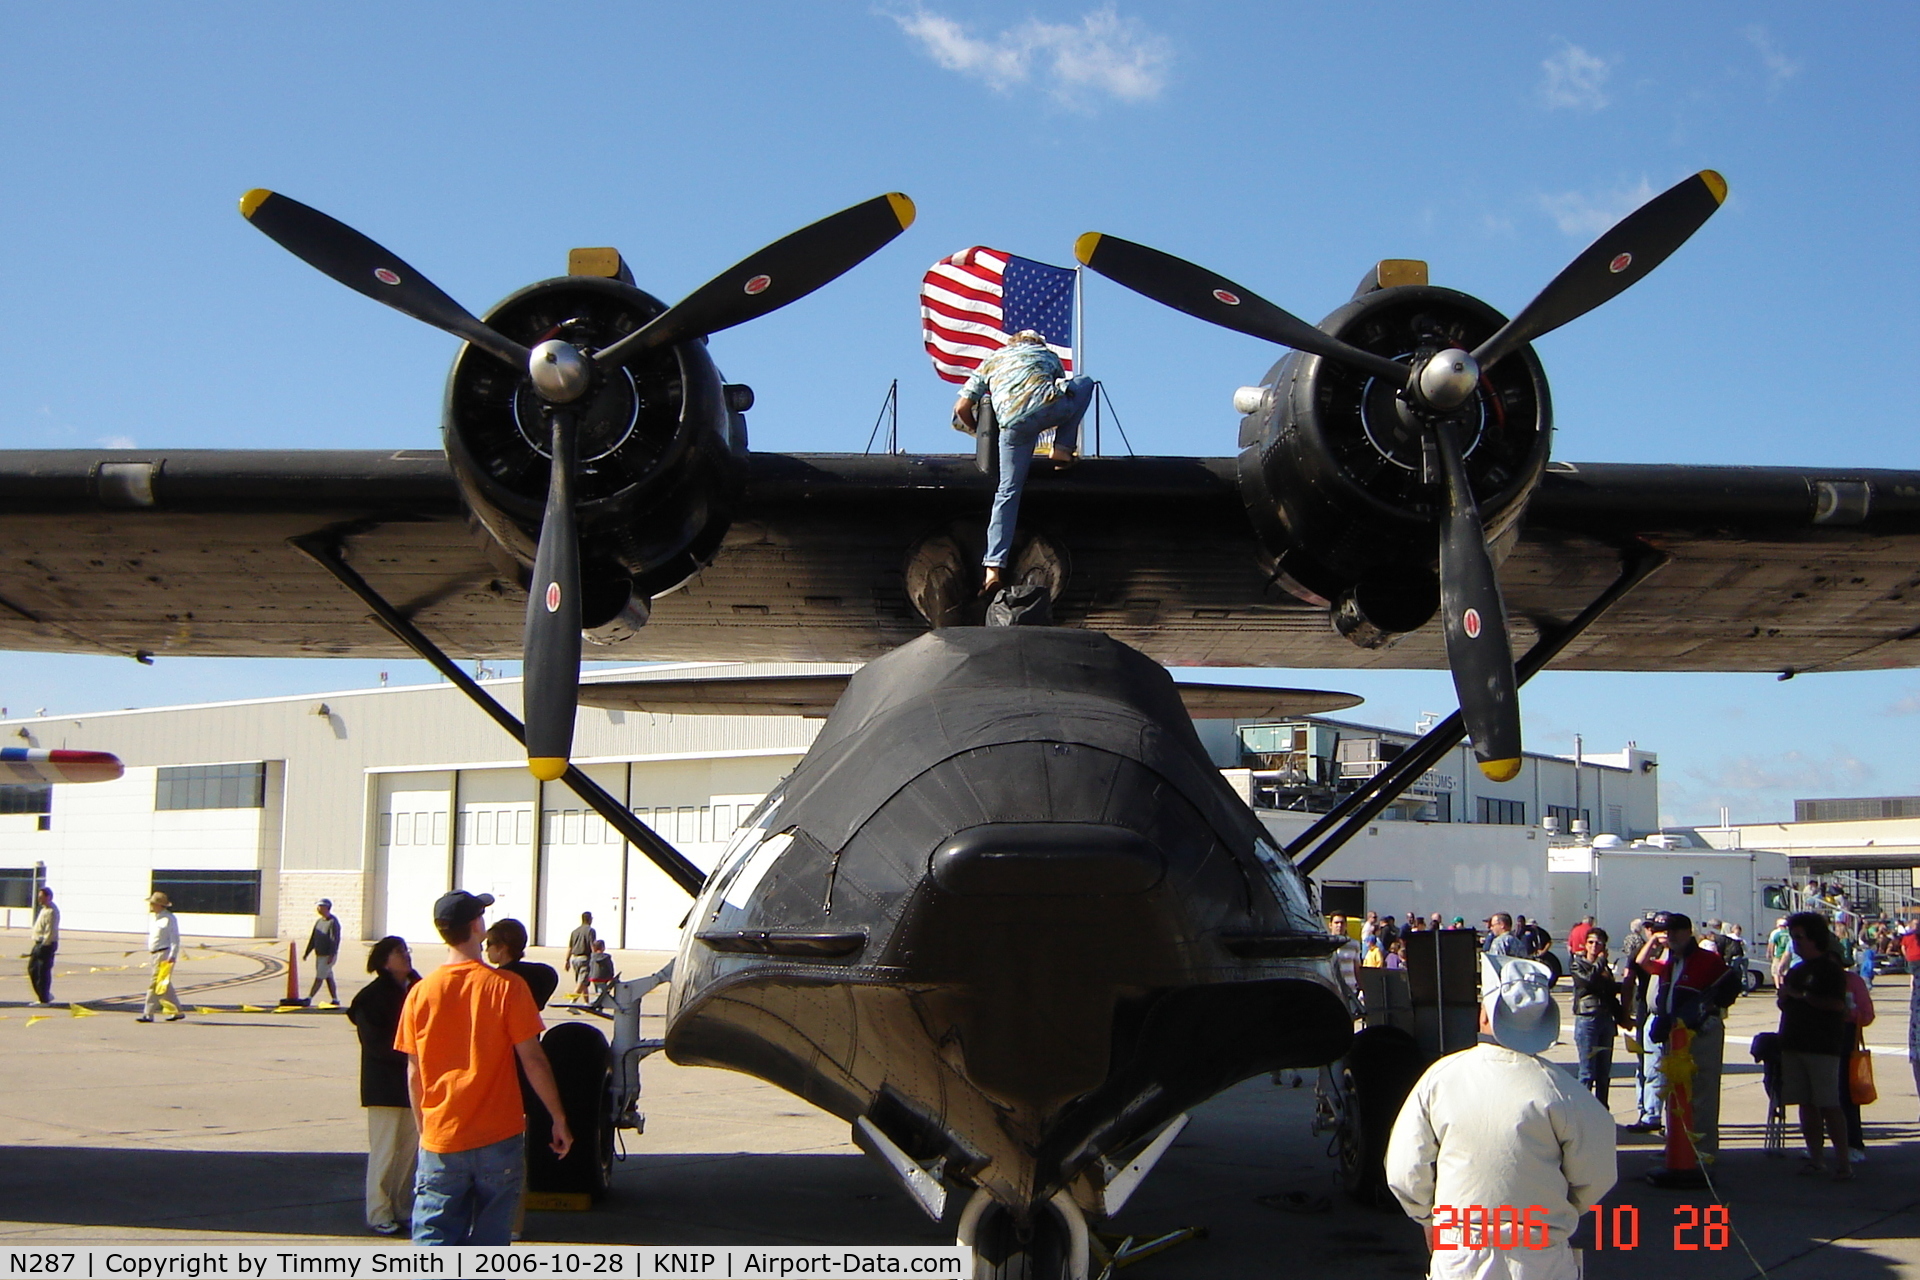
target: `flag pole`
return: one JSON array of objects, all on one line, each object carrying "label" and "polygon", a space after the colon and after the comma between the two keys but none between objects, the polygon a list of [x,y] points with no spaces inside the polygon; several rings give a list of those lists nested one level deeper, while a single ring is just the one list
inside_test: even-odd
[{"label": "flag pole", "polygon": [[[1073,372],[1075,377],[1085,376],[1084,355],[1084,308],[1082,286],[1084,275],[1084,266],[1076,262],[1073,298]],[[1096,456],[1098,448],[1096,435]]]},{"label": "flag pole", "polygon": [[1084,307],[1082,289],[1084,267],[1076,263],[1075,274],[1073,316],[1074,334],[1073,351],[1074,373],[1076,377],[1085,376],[1084,361]]}]

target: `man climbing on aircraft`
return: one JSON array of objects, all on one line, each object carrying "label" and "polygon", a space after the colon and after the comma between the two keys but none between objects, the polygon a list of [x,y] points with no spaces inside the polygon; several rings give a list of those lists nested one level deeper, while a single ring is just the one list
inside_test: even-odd
[{"label": "man climbing on aircraft", "polygon": [[1093,382],[1085,377],[1067,378],[1060,361],[1037,330],[1023,330],[1013,335],[1005,346],[988,356],[966,383],[954,407],[954,418],[971,430],[976,424],[977,405],[983,395],[988,398],[999,427],[999,478],[990,516],[982,594],[990,596],[1003,585],[1003,572],[1010,552],[1023,488],[1039,434],[1050,428],[1059,428],[1059,439],[1073,433],[1092,402]]}]

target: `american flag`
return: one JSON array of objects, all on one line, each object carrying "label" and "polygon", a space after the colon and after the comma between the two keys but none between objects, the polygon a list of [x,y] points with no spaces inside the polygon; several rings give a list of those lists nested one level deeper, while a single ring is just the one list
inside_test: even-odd
[{"label": "american flag", "polygon": [[938,375],[949,382],[963,383],[987,356],[1004,345],[1011,334],[1027,329],[1039,331],[1072,374],[1072,315],[1075,272],[976,245],[940,261],[925,274],[921,294],[924,341]]}]

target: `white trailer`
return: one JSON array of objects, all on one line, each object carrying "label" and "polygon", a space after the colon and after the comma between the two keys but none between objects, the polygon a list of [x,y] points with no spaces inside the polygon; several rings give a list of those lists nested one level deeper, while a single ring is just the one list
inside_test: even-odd
[{"label": "white trailer", "polygon": [[[1411,914],[1440,914],[1445,922],[1459,916],[1474,926],[1498,911],[1542,919],[1549,912],[1547,834],[1532,826],[1376,820],[1336,852],[1314,874],[1324,910],[1391,915],[1403,924]],[[1255,812],[1280,846],[1297,836],[1320,815],[1258,808]]]},{"label": "white trailer", "polygon": [[1767,905],[1767,892],[1789,884],[1788,858],[1782,853],[1758,850],[1719,850],[1702,847],[1664,847],[1642,843],[1629,844],[1602,836],[1589,845],[1556,844],[1547,851],[1552,904],[1549,929],[1562,944],[1570,927],[1589,914],[1614,940],[1616,955],[1632,919],[1660,910],[1682,912],[1698,923],[1711,918],[1742,926],[1750,959],[1760,956],[1780,911]]}]

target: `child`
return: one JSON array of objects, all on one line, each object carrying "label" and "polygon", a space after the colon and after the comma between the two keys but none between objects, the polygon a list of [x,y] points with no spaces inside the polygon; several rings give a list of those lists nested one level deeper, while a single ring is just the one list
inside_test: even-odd
[{"label": "child", "polygon": [[613,958],[607,951],[605,941],[595,939],[594,948],[588,964],[587,977],[594,996],[589,1008],[600,1009],[612,1001],[612,985],[617,979]]}]

